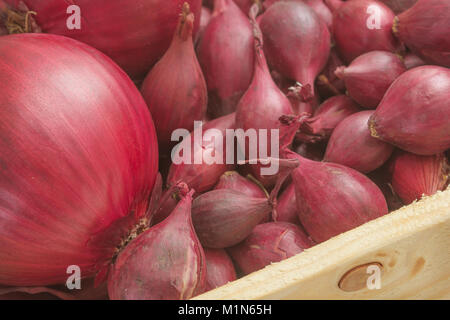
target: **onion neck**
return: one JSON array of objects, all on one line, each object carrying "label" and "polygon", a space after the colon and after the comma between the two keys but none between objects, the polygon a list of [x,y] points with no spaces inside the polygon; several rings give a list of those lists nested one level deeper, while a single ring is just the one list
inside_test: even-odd
[{"label": "onion neck", "polygon": [[189,4],[186,1],[183,5],[182,11],[177,27],[175,37],[176,38],[180,39],[182,41],[186,41],[193,38],[192,37],[194,26],[194,22],[195,18],[193,13],[191,13]]},{"label": "onion neck", "polygon": [[0,0],[0,25],[4,25],[6,29],[8,34],[17,34],[26,33],[41,32],[41,29],[37,25],[33,17],[38,14],[34,11],[28,10],[28,8],[23,4],[20,5],[23,6],[23,10],[19,9],[14,10],[8,7],[4,2],[5,1]]}]

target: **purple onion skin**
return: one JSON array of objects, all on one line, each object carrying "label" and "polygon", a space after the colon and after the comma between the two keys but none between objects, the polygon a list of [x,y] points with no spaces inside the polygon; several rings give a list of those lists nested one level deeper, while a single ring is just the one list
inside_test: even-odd
[{"label": "purple onion skin", "polygon": [[234,112],[240,99],[247,89],[252,79],[254,55],[252,27],[246,14],[242,12],[233,0],[216,0],[214,4],[214,9],[212,17],[208,25],[204,30],[198,46],[198,58],[201,66],[204,73],[209,93],[209,98],[208,113],[215,118]]},{"label": "purple onion skin", "polygon": [[298,210],[300,222],[307,232],[315,242],[320,243],[340,234],[355,228],[369,221],[382,216],[388,213],[387,203],[380,189],[368,178],[356,170],[337,164],[311,161],[287,150],[286,155],[288,159],[299,159],[301,165],[291,174],[295,185]]},{"label": "purple onion skin", "polygon": [[[226,164],[226,144],[224,139],[223,150],[215,150],[223,155],[223,164],[206,164],[208,163],[198,164],[194,163],[195,156],[193,151],[191,159],[191,163],[172,164],[169,170],[167,181],[168,186],[172,186],[181,181],[185,182],[190,187],[200,193],[211,190],[218,181],[221,175],[226,172],[234,169],[235,165]],[[221,131],[224,137],[226,129],[233,129],[235,124],[235,116],[234,113],[208,122],[203,127],[203,133],[210,129],[217,129]],[[203,150],[198,149],[198,152],[203,152],[206,150],[210,150],[215,147],[214,142],[203,142],[202,146]],[[193,146],[194,136],[191,132],[191,142]],[[189,139],[187,136],[185,139]]]},{"label": "purple onion skin", "polygon": [[392,83],[403,73],[407,70],[401,58],[397,55],[386,51],[371,51],[360,56],[353,60],[351,64],[347,67],[337,68],[336,73],[339,78],[343,79],[347,90],[350,97],[356,101],[360,105],[369,109],[375,109]]},{"label": "purple onion skin", "polygon": [[450,39],[449,35],[450,25],[450,2],[439,0],[419,0],[414,6],[397,16],[395,20],[393,29],[396,36],[412,51],[430,64],[441,65],[441,66],[450,67]]},{"label": "purple onion skin", "polygon": [[311,95],[314,95],[314,83],[317,76],[326,64],[329,56],[330,48],[330,34],[327,27],[309,6],[302,2],[298,2],[290,1],[286,2],[282,1],[276,3],[269,7],[260,20],[260,25],[264,38],[264,51],[270,66],[288,78],[298,81],[304,86],[311,85]]},{"label": "purple onion skin", "polygon": [[242,176],[236,171],[228,171],[223,174],[220,178],[218,183],[214,188],[214,190],[218,190],[225,189],[234,190],[242,193],[250,197],[257,198],[266,198],[268,197],[264,190],[254,182],[249,179]]},{"label": "purple onion skin", "polygon": [[427,64],[421,59],[421,58],[416,55],[412,53],[408,53],[404,58],[404,63],[407,69],[407,70],[412,69],[416,67],[422,66]]},{"label": "purple onion skin", "polygon": [[108,282],[108,292],[111,300],[180,300],[188,299],[203,292],[205,288],[206,267],[204,251],[194,231],[191,219],[191,212],[192,192],[179,202],[176,208],[166,220],[142,233],[128,244],[120,253],[110,271]]},{"label": "purple onion skin", "polygon": [[215,249],[223,249],[235,245],[243,240],[250,234],[254,227],[260,223],[273,210],[268,199],[248,197],[240,192],[232,190],[214,190],[201,195],[194,200],[192,210],[192,217],[194,226],[197,234],[203,246]]},{"label": "purple onion skin", "polygon": [[368,120],[375,111],[362,111],[348,117],[339,124],[334,131],[329,141],[325,155],[324,161],[336,163],[352,168],[363,173],[368,173],[382,166],[390,157],[394,149],[393,146],[371,136],[370,130],[367,125]]},{"label": "purple onion skin", "polygon": [[440,153],[450,148],[450,70],[446,68],[437,66],[422,66],[407,71],[396,80],[388,90],[376,111],[369,120],[369,126],[373,136],[392,144],[406,151],[420,155],[432,155]]},{"label": "purple onion skin", "polygon": [[233,281],[237,279],[235,268],[231,259],[226,251],[222,249],[205,249],[206,267],[206,291],[212,290]]},{"label": "purple onion skin", "polygon": [[295,185],[291,183],[280,195],[277,202],[276,213],[273,220],[277,222],[286,222],[294,224],[299,226],[300,222],[298,216],[297,202],[295,196]]},{"label": "purple onion skin", "polygon": [[[370,51],[379,50],[394,52],[398,51],[399,45],[392,33],[392,27],[395,16],[391,9],[390,9],[382,3],[374,0],[360,0],[356,1],[348,1],[343,3],[335,12],[333,18],[333,33],[338,51],[346,63],[349,63],[359,56]],[[371,15],[368,11],[368,7],[375,8],[379,13],[380,22],[379,29],[375,28],[369,29],[368,25]]]},{"label": "purple onion skin", "polygon": [[271,222],[259,225],[258,224],[246,240],[228,250],[233,260],[241,271],[245,274],[249,274],[263,268],[272,263],[284,260],[302,252],[306,249],[311,247],[315,244],[302,229],[294,224],[283,222]]}]

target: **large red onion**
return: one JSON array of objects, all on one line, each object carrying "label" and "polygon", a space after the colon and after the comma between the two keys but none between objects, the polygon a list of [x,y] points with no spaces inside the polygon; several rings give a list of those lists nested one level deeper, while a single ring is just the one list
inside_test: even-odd
[{"label": "large red onion", "polygon": [[[143,78],[150,68],[164,53],[170,45],[172,35],[176,27],[179,13],[184,2],[188,2],[195,16],[200,16],[201,0],[135,0],[131,2],[127,0],[77,0],[77,2],[61,0],[4,0],[12,5],[11,9],[19,11],[22,16],[29,10],[37,13],[29,18],[36,21],[38,29],[34,28],[35,32],[41,30],[46,33],[56,34],[70,37],[88,44],[98,49],[110,57],[117,63],[132,77],[138,79]],[[77,4],[81,12],[81,28],[70,30],[67,26],[67,21],[71,14],[67,14],[68,6]],[[25,19],[20,19],[18,24],[22,31],[18,32],[29,32],[33,30],[24,30]],[[194,29],[198,30],[198,18]],[[18,26],[11,25],[10,29]],[[21,2],[27,6],[20,5]]]},{"label": "large red onion", "polygon": [[142,233],[128,244],[119,254],[111,269],[108,280],[108,292],[111,300],[181,300],[188,299],[204,292],[206,284],[206,264],[204,251],[196,235],[192,225],[191,212],[192,195],[194,191],[190,193],[181,199],[177,206],[166,220]]},{"label": "large red onion", "polygon": [[170,47],[163,57],[153,68],[144,81],[141,91],[151,112],[156,127],[159,145],[162,150],[168,150],[175,143],[170,141],[172,133],[177,129],[186,129],[190,131],[194,130],[194,121],[202,121],[206,113],[207,103],[207,90],[205,80],[194,50],[192,34],[194,23],[194,15],[190,12],[189,5],[185,3],[179,22]]},{"label": "large red onion", "polygon": [[382,3],[374,0],[360,0],[356,1],[349,1],[345,2],[335,11],[333,19],[333,33],[337,48],[344,61],[349,63],[357,57],[365,53],[376,50],[380,50],[394,52],[398,51],[398,44],[391,30],[393,25],[394,13],[386,6]]},{"label": "large red onion", "polygon": [[[227,164],[226,133],[226,129],[234,129],[235,125],[235,114],[233,113],[206,123],[202,127],[203,134],[210,129],[216,129],[220,131],[224,138],[222,141],[216,141],[213,139],[201,139],[200,144],[197,142],[194,131],[180,143],[180,149],[184,146],[192,151],[189,161],[178,164],[173,163],[170,167],[169,173],[167,179],[168,186],[175,186],[178,182],[183,181],[191,188],[195,189],[195,191],[201,193],[212,189],[219,179],[222,174],[235,168],[236,164]],[[219,159],[220,158],[222,163],[217,163],[207,164],[205,156],[213,154]],[[201,159],[200,163],[194,163],[197,158]]]},{"label": "large red onion", "polygon": [[393,28],[394,32],[400,40],[410,49],[429,63],[450,67],[450,39],[449,35],[450,25],[450,2],[445,0],[419,0],[413,7],[405,11],[396,17]]},{"label": "large red onion", "polygon": [[82,278],[92,276],[105,264],[109,263],[116,249],[134,226],[146,218],[149,199],[157,172],[158,153],[155,130],[147,106],[135,86],[121,69],[104,55],[89,46],[65,37],[41,34],[24,34],[0,37],[0,151],[0,284],[30,286],[65,283],[68,277],[67,268],[72,265],[80,266]]},{"label": "large red onion", "polygon": [[336,74],[339,78],[344,80],[345,86],[349,95],[360,105],[366,108],[375,109],[382,99],[387,90],[397,77],[407,70],[401,58],[397,55],[386,51],[371,51],[360,56],[353,60],[351,64],[347,67],[337,67]]},{"label": "large red onion", "polygon": [[229,252],[239,269],[245,274],[249,274],[255,271],[259,270],[272,263],[281,261],[300,253],[314,245],[313,241],[307,236],[303,230],[294,224],[283,222],[273,222],[259,225],[255,228],[247,239],[238,245],[228,249]]},{"label": "large red onion", "polygon": [[276,3],[269,7],[260,20],[260,24],[264,39],[264,51],[271,66],[285,76],[298,82],[303,85],[305,91],[304,95],[306,99],[314,95],[314,83],[317,76],[326,64],[329,56],[330,48],[330,35],[328,29],[311,8],[303,2],[292,1],[282,2]]},{"label": "large red onion", "polygon": [[359,171],[363,173],[368,173],[382,166],[390,157],[394,149],[393,146],[371,136],[370,130],[367,125],[368,120],[375,111],[363,111],[352,115],[343,120],[336,128],[333,132],[328,143],[327,149],[325,154],[324,161],[341,164]]},{"label": "large red onion", "polygon": [[357,227],[371,220],[375,219],[388,213],[386,201],[383,194],[377,186],[367,177],[355,170],[338,164],[312,161],[302,157],[286,149],[285,156],[289,159],[296,159],[300,160],[300,166],[292,172],[293,183],[295,184],[297,205],[300,222],[312,239],[318,243]]},{"label": "large red onion", "polygon": [[371,116],[369,123],[372,135],[409,152],[421,155],[432,155],[440,153],[450,148],[450,69],[436,66],[422,66],[409,70],[404,73],[394,82],[385,95],[374,115]]},{"label": "large red onion", "polygon": [[236,5],[232,0],[216,0],[212,17],[209,24],[205,29],[198,47],[198,57],[206,78],[209,94],[209,113],[214,117],[225,115],[234,112],[238,102],[247,89],[251,81],[253,70],[254,51],[253,44],[252,28],[248,18]]},{"label": "large red onion", "polygon": [[449,166],[446,158],[443,153],[429,156],[421,156],[401,151],[397,151],[389,163],[392,185],[393,189],[406,205],[416,200],[419,200],[424,195],[428,196],[434,194],[438,191],[442,190],[447,186],[449,177]]}]

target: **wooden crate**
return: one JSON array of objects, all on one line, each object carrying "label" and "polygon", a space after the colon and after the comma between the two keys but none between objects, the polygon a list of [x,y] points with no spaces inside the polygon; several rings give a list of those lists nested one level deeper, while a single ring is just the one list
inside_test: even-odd
[{"label": "wooden crate", "polygon": [[[397,211],[338,236],[307,250],[296,256],[281,262],[270,265],[264,269],[197,297],[195,299],[352,299],[450,299],[450,189],[412,204]],[[377,273],[368,274],[367,265],[379,266],[381,289],[368,289],[367,279]]]}]

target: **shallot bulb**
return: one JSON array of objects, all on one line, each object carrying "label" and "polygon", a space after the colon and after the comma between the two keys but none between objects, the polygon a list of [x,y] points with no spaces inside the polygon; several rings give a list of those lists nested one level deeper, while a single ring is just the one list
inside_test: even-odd
[{"label": "shallot bulb", "polygon": [[204,6],[203,6],[201,11],[200,24],[198,33],[196,34],[195,43],[198,43],[199,40],[202,36],[205,29],[208,25],[212,17],[212,11],[208,8]]},{"label": "shallot bulb", "polygon": [[339,78],[344,80],[345,86],[350,97],[354,99],[358,104],[366,108],[375,109],[382,99],[387,90],[397,77],[407,70],[404,64],[398,55],[385,51],[371,51],[360,56],[353,60],[351,64],[347,67],[341,67],[337,68],[335,73]]},{"label": "shallot bulb", "polygon": [[276,3],[269,7],[260,20],[260,25],[264,38],[264,51],[267,57],[269,64],[276,70],[285,76],[298,82],[303,86],[305,100],[311,99],[314,95],[314,83],[317,76],[326,64],[329,56],[330,48],[330,34],[327,27],[310,7],[303,2],[291,1],[282,1]]},{"label": "shallot bulb", "polygon": [[359,0],[357,1],[349,1],[345,2],[334,12],[333,21],[333,33],[338,51],[346,63],[349,63],[359,56],[370,51],[379,50],[392,52],[396,52],[399,48],[397,41],[391,31],[395,15],[389,8],[379,1],[371,0]]},{"label": "shallot bulb", "polygon": [[407,152],[400,151],[395,153],[389,164],[392,182],[392,186],[397,195],[401,198],[405,205],[407,205],[416,200],[419,200],[424,195],[426,196],[435,194],[436,192],[444,189],[448,185],[449,173],[449,166],[445,155],[442,153],[436,155],[424,156],[415,155]]},{"label": "shallot bulb", "polygon": [[338,164],[312,161],[302,157],[286,149],[285,156],[289,159],[298,159],[300,163],[299,167],[293,171],[291,175],[295,186],[298,211],[300,222],[307,232],[315,242],[320,243],[388,213],[386,201],[382,192],[371,180],[356,170]]},{"label": "shallot bulb", "polygon": [[242,96],[245,92],[250,84],[253,72],[254,56],[252,27],[247,16],[237,7],[233,0],[215,0],[213,15],[208,25],[204,31],[198,47],[198,57],[204,73],[209,93],[209,107],[208,111],[212,117],[219,117],[234,112],[237,104]]},{"label": "shallot bulb", "polygon": [[261,269],[270,264],[281,261],[296,255],[313,246],[314,243],[302,229],[294,224],[283,222],[272,222],[256,226],[247,239],[241,243],[233,247],[228,249],[228,251],[238,267],[244,274],[249,274]]},{"label": "shallot bulb", "polygon": [[205,291],[206,265],[204,252],[193,228],[191,218],[191,206],[193,190],[180,201],[175,209],[165,221],[145,231],[127,245],[119,254],[111,269],[108,280],[108,292],[111,300],[177,300],[188,299]]},{"label": "shallot bulb", "polygon": [[330,138],[325,155],[324,161],[341,164],[359,171],[363,173],[368,173],[382,166],[390,157],[394,149],[393,146],[371,136],[370,130],[367,125],[368,120],[375,111],[363,111],[352,115],[343,120],[336,128]]},{"label": "shallot bulb", "polygon": [[345,95],[339,95],[330,98],[320,105],[313,117],[305,121],[300,128],[300,131],[297,135],[296,139],[304,142],[315,143],[321,141],[328,140],[337,125],[349,116],[361,110],[352,99]]},{"label": "shallot bulb", "polygon": [[228,254],[225,250],[221,249],[205,249],[206,267],[206,290],[209,291],[233,281],[237,278],[235,269],[232,261]]},{"label": "shallot bulb", "polygon": [[395,34],[409,49],[429,63],[443,66],[450,67],[450,39],[449,35],[450,25],[450,2],[439,0],[418,0],[416,4],[396,17],[393,28]]},{"label": "shallot bulb", "polygon": [[292,223],[297,225],[301,222],[299,222],[297,205],[295,195],[295,185],[291,183],[286,189],[282,192],[277,201],[277,205],[276,216],[273,217],[273,220],[277,222],[287,222]]},{"label": "shallot bulb", "polygon": [[214,188],[214,190],[221,190],[225,189],[238,191],[247,195],[251,197],[258,198],[268,198],[267,192],[264,187],[259,185],[259,182],[254,179],[245,178],[235,171],[228,171],[223,174],[220,178],[218,183]]},{"label": "shallot bulb", "polygon": [[327,64],[321,72],[316,81],[316,85],[318,94],[324,99],[326,99],[332,96],[343,94],[345,93],[345,86],[344,81],[338,78],[335,74],[335,70],[339,67],[344,65],[344,64],[333,46],[331,49],[329,58]]},{"label": "shallot bulb", "polygon": [[166,151],[172,146],[171,135],[176,129],[185,129],[192,131],[194,127],[194,121],[201,121],[206,113],[207,103],[207,90],[204,78],[194,50],[192,35],[194,24],[194,15],[190,12],[189,5],[185,3],[171,46],[162,58],[154,67],[144,80],[141,91],[154,119],[160,148]]},{"label": "shallot bulb", "polygon": [[[203,135],[198,142],[194,131],[188,136],[184,138],[177,148],[172,151],[174,157],[177,153],[180,161],[171,165],[167,179],[167,184],[169,187],[175,185],[181,181],[185,182],[190,188],[194,188],[197,192],[201,193],[212,189],[219,179],[222,174],[235,168],[236,164],[227,164],[226,130],[235,128],[235,113],[205,123],[202,127],[204,133],[211,129],[219,130],[222,134],[223,140],[219,141],[215,139],[207,139]],[[213,155],[218,161],[209,164],[206,159]],[[190,156],[183,156],[185,152],[190,152]],[[197,158],[201,159],[200,163],[196,163]]]},{"label": "shallot bulb", "polygon": [[406,151],[420,155],[432,155],[440,153],[450,148],[450,69],[437,66],[422,66],[409,70],[404,73],[391,85],[377,109],[368,122],[373,136],[394,145]]}]

